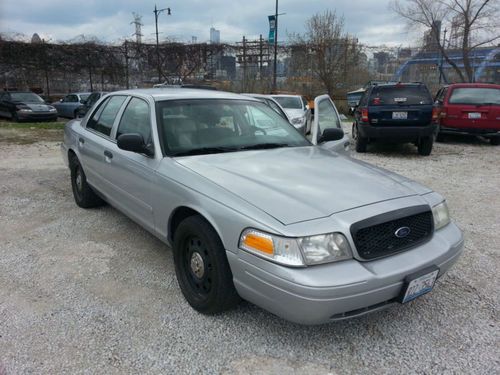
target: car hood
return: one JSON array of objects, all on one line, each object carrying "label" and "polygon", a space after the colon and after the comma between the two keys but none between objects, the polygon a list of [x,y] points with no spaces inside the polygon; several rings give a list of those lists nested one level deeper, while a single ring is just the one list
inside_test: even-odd
[{"label": "car hood", "polygon": [[288,117],[291,119],[304,117],[305,116],[305,112],[303,110],[299,109],[287,109],[285,108],[284,110]]},{"label": "car hood", "polygon": [[175,159],[181,165],[206,178],[270,215],[285,225],[329,216],[335,213],[383,201],[429,192],[432,191],[419,185],[412,186],[406,178],[392,173],[388,173],[375,167],[315,146],[299,147],[182,157]]}]

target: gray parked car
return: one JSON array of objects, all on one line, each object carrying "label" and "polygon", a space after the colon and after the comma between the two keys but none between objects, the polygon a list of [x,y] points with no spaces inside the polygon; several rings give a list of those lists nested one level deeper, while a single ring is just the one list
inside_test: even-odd
[{"label": "gray parked car", "polygon": [[91,94],[92,93],[86,92],[88,93],[72,93],[67,95],[63,98],[51,104],[57,109],[57,110],[60,117],[72,118],[76,118],[78,114],[80,107]]},{"label": "gray parked car", "polygon": [[317,324],[357,316],[398,303],[406,303],[430,291],[435,281],[447,271],[462,253],[463,234],[450,219],[445,201],[438,193],[404,177],[332,151],[339,142],[342,151],[343,133],[334,122],[329,125],[328,102],[322,103],[320,97],[316,106],[317,129],[313,128],[314,142],[309,141],[270,107],[252,98],[216,91],[165,88],[116,92],[102,98],[84,119],[70,121],[65,127],[62,155],[70,170],[72,188],[76,203],[85,209],[108,202],[172,247],[176,274],[182,293],[193,308],[205,314],[217,313],[235,306],[241,297],[288,320],[304,324]]}]

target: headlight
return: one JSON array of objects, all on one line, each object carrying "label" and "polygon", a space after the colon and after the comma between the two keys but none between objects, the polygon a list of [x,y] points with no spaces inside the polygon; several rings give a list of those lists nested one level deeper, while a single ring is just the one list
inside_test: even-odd
[{"label": "headlight", "polygon": [[291,120],[291,123],[294,125],[301,125],[305,122],[305,118],[303,117],[298,117],[300,118],[295,118]]},{"label": "headlight", "polygon": [[54,107],[49,107],[49,111],[51,112],[55,112],[58,110]]},{"label": "headlight", "polygon": [[304,266],[338,261],[352,258],[352,252],[349,244],[345,236],[339,233],[333,233],[308,237],[296,238],[290,238],[264,233],[254,229],[246,229],[240,237],[239,246],[242,249],[284,265],[293,266]]},{"label": "headlight", "polygon": [[17,112],[22,112],[26,113],[29,112],[33,112],[32,109],[28,108],[21,108],[17,110],[19,111]]},{"label": "headlight", "polygon": [[432,210],[434,221],[434,226],[435,230],[438,230],[444,227],[448,224],[450,223],[449,211],[445,200],[443,202],[433,207]]}]

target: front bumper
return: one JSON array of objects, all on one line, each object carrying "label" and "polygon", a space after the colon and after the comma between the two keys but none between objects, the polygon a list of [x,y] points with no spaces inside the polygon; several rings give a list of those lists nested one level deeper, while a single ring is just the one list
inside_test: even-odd
[{"label": "front bumper", "polygon": [[233,275],[235,286],[241,297],[287,320],[302,324],[319,324],[359,316],[394,304],[401,291],[406,276],[432,265],[440,267],[440,277],[456,262],[462,251],[464,240],[461,232],[455,224],[451,223],[435,233],[431,240],[413,249],[381,259],[365,262],[351,260],[303,268],[291,268],[278,265],[242,251],[235,253],[226,251]]},{"label": "front bumper", "polygon": [[407,126],[403,125],[399,126],[374,126],[364,123],[360,123],[357,128],[361,136],[365,138],[387,140],[391,140],[403,142],[412,142],[417,141],[422,138],[433,136],[437,133],[438,126],[434,124],[423,126]]},{"label": "front bumper", "polygon": [[23,112],[17,111],[17,115],[19,119],[20,120],[41,121],[48,121],[55,120],[59,117],[57,112]]}]

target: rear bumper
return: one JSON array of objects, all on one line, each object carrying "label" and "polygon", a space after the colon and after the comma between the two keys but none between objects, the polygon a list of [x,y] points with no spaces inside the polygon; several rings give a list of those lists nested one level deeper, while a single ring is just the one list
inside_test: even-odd
[{"label": "rear bumper", "polygon": [[[451,222],[448,226],[436,232],[430,241],[413,249],[385,258],[367,262],[352,260],[303,268],[288,268],[267,261],[242,251],[236,254],[230,251],[226,251],[234,278],[235,286],[241,297],[287,320],[301,324],[318,324],[355,317],[390,306],[395,303],[402,289],[404,279],[408,275],[433,265],[440,267],[440,277],[456,262],[462,252],[463,238],[461,231]],[[329,286],[324,286],[326,280]]]},{"label": "rear bumper", "polygon": [[403,142],[410,142],[417,141],[422,138],[433,136],[437,133],[438,126],[434,124],[423,126],[407,126],[403,125],[397,126],[374,126],[364,123],[358,124],[358,130],[361,136],[365,138],[400,141]]},{"label": "rear bumper", "polygon": [[466,128],[457,128],[442,126],[440,126],[439,131],[440,133],[451,134],[477,135],[486,136],[500,136],[500,129],[496,129]]}]

